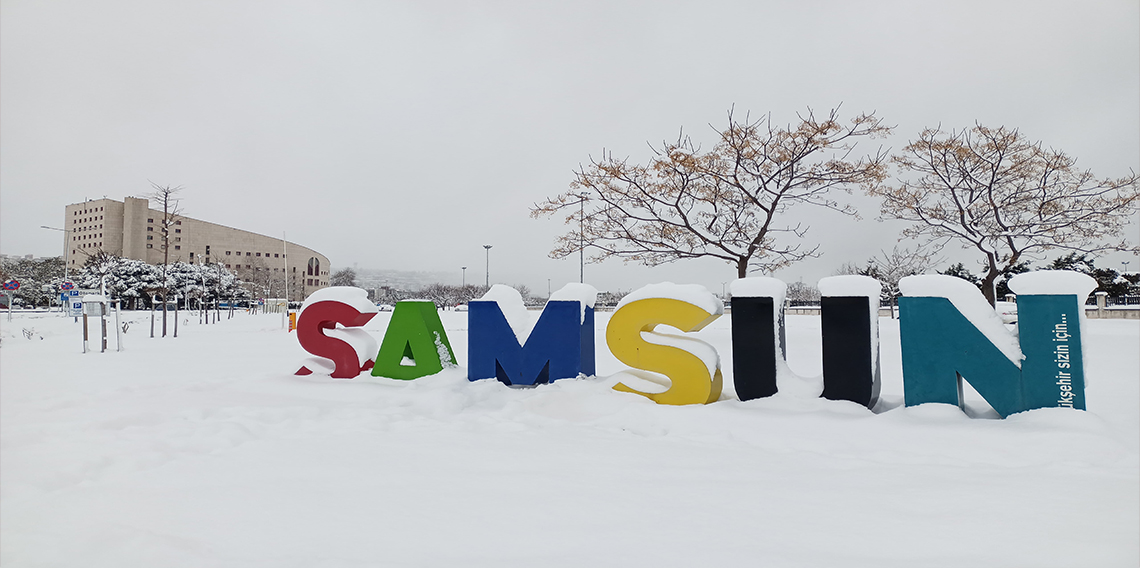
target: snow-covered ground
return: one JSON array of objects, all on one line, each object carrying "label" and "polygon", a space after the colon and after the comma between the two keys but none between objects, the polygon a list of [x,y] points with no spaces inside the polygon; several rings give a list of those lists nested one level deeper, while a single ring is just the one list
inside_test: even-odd
[{"label": "snow-covered ground", "polygon": [[[562,381],[532,389],[511,389],[491,381],[468,383],[463,367],[409,382],[363,376],[349,381],[292,374],[305,357],[294,336],[280,330],[281,316],[241,314],[207,327],[185,312],[179,338],[149,339],[146,314],[132,314],[123,352],[81,354],[79,325],[53,314],[16,314],[12,322],[0,317],[0,565],[112,567],[603,566],[1138,566],[1140,557],[1140,321],[1089,320],[1087,412],[1053,409],[1017,414],[1005,420],[973,419],[946,404],[903,408],[897,322],[882,318],[883,403],[877,415],[853,404],[785,395],[742,403],[732,399],[729,315],[696,334],[721,352],[727,400],[705,406],[669,407],[611,390],[621,366],[603,345],[608,314],[598,313],[598,378]],[[804,377],[820,374],[819,317],[788,316],[789,365]],[[466,312],[441,313],[460,363],[467,361]],[[367,327],[380,339],[391,312],[378,314]]]}]

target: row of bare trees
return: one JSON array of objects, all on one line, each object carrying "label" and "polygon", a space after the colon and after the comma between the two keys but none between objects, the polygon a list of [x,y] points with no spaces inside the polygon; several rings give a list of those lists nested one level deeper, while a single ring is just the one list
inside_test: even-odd
[{"label": "row of bare trees", "polygon": [[[805,245],[807,226],[782,222],[792,206],[814,206],[857,217],[859,212],[835,199],[836,192],[860,191],[881,198],[881,218],[912,222],[903,237],[918,237],[927,260],[952,241],[977,250],[986,268],[981,289],[992,304],[995,300],[994,282],[1005,270],[1049,249],[1093,254],[1111,251],[1140,251],[1123,238],[1123,230],[1140,205],[1140,179],[1134,171],[1120,178],[1099,178],[1077,167],[1073,157],[1030,140],[1016,129],[981,126],[950,132],[928,128],[893,157],[881,149],[863,156],[855,152],[856,140],[883,138],[893,130],[871,112],[841,123],[837,108],[818,119],[810,109],[794,124],[779,128],[769,116],[738,120],[730,110],[726,129],[713,128],[719,140],[706,152],[687,135],[655,148],[647,164],[632,163],[607,151],[578,169],[568,191],[532,206],[532,217],[562,214],[571,229],[557,240],[550,256],[558,259],[591,249],[593,262],[615,257],[652,266],[687,258],[715,257],[731,264],[740,278],[753,271],[770,272],[817,254],[818,246]],[[884,252],[885,265],[902,251]],[[899,171],[894,183],[889,182],[891,164]]]}]

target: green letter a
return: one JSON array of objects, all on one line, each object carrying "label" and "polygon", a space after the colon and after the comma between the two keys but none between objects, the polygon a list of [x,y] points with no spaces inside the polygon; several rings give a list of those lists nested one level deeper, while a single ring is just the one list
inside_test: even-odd
[{"label": "green letter a", "polygon": [[437,373],[445,367],[457,364],[453,352],[433,302],[424,300],[409,300],[397,302],[389,324],[375,360],[371,375],[407,380]]}]

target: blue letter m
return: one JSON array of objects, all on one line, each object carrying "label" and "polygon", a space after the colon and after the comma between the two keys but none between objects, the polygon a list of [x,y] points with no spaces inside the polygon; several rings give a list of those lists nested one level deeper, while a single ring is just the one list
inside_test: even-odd
[{"label": "blue letter m", "polygon": [[468,324],[468,377],[471,381],[494,378],[507,385],[529,385],[544,384],[559,379],[576,377],[580,374],[591,375],[595,374],[594,351],[594,311],[589,307],[583,309],[579,301],[552,300],[548,302],[533,330],[521,345],[497,303],[493,301],[469,301]]}]

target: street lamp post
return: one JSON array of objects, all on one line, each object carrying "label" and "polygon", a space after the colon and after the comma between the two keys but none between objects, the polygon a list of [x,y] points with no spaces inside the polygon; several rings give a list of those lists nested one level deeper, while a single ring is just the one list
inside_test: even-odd
[{"label": "street lamp post", "polygon": [[[41,226],[41,228],[63,232],[65,233],[64,270],[64,281],[68,281],[68,268],[69,256],[68,252],[70,247],[70,243],[67,240],[68,231],[65,229],[46,226]],[[61,299],[61,313],[66,312],[64,303]]]},{"label": "street lamp post", "polygon": [[1128,270],[1128,266],[1130,263],[1130,261],[1121,261],[1121,262],[1123,266],[1123,270],[1122,272],[1126,273]]},{"label": "street lamp post", "polygon": [[579,196],[580,214],[579,220],[580,238],[580,283],[584,283],[584,204],[588,196],[588,194],[583,193],[578,195]]},{"label": "street lamp post", "polygon": [[461,268],[462,272],[462,286],[465,287],[465,272],[467,268],[466,266],[462,266]]},{"label": "street lamp post", "polygon": [[486,251],[485,285],[489,290],[489,252],[492,247],[493,246],[489,244],[482,245]]}]

